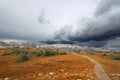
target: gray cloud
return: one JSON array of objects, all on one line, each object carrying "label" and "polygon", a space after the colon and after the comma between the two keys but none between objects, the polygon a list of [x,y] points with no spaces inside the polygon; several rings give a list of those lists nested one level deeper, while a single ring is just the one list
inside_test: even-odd
[{"label": "gray cloud", "polygon": [[[67,30],[63,28],[63,29],[58,32],[60,33],[56,35],[55,38],[58,37],[59,41],[60,41],[61,38],[61,41],[68,41],[71,42],[79,44],[78,43],[85,45],[94,46],[104,46],[108,43],[106,42],[112,39],[116,39],[115,38],[120,36],[120,4],[119,6],[120,2],[119,0],[101,0],[98,5],[96,12],[95,10],[95,14],[94,16],[90,18],[86,18],[81,22],[79,23],[82,23],[84,28],[81,32],[81,28],[78,27],[82,25],[78,25],[76,30],[75,33],[72,33],[71,31],[72,29],[68,31]],[[64,37],[64,40],[63,39]]]},{"label": "gray cloud", "polygon": [[100,0],[96,10],[95,13],[96,16],[99,16],[100,15],[108,12],[113,8],[118,6],[119,8],[120,4],[120,1],[118,0]]},{"label": "gray cloud", "polygon": [[[51,25],[47,23],[44,19],[44,14],[42,18],[42,14],[40,18],[38,15],[35,21],[35,19],[33,20],[32,18],[31,20],[27,19],[27,18],[26,16],[26,20],[20,16],[17,16],[13,14],[10,13],[13,13],[7,10],[5,9],[7,8],[0,8],[0,39],[15,39],[30,40],[43,40],[49,38],[49,36],[47,36],[48,34],[51,35],[51,33],[46,32],[49,30],[53,31],[49,28],[51,28]],[[41,22],[39,22],[38,19],[41,20],[43,21]],[[40,12],[42,13],[42,11]]]},{"label": "gray cloud", "polygon": [[[90,0],[86,2],[87,1],[81,0],[57,0],[59,1],[51,0],[0,0],[0,39],[17,39],[34,40],[44,40],[53,38],[54,34],[53,33],[56,29],[60,29],[61,27],[59,26],[62,26],[66,24],[72,24],[71,22],[77,19],[75,18],[78,17],[79,13],[81,13],[80,19],[83,16],[90,16],[87,14],[92,14],[94,6],[95,6],[96,2],[96,0]],[[66,37],[68,33],[69,34],[68,32],[66,35]],[[70,35],[72,35],[71,33]],[[90,6],[92,7],[89,7]]]},{"label": "gray cloud", "polygon": [[[54,2],[47,0],[46,1],[40,0],[32,0],[28,2],[28,1],[21,0],[20,2],[15,0],[10,1],[8,0],[4,1],[1,0],[0,7],[0,39],[16,39],[35,40],[43,40],[43,42],[50,43],[62,43],[75,44],[100,47],[98,46],[105,46],[109,44],[118,37],[120,37],[120,0],[99,0],[99,2],[94,13],[92,12],[95,8],[91,2],[96,1],[97,0],[89,0],[90,2],[86,4],[86,1],[77,0],[75,3],[74,0],[70,0],[70,5],[67,0],[65,3],[64,0],[58,0],[61,2]],[[82,16],[87,16],[81,20],[76,22],[76,24],[74,23],[76,18],[76,16],[78,20],[78,14],[81,15],[80,20]],[[54,24],[49,23],[48,19],[50,19],[50,22],[53,22]],[[42,11],[41,8],[46,8]],[[61,28],[61,25],[65,25]],[[93,6],[91,7],[89,9],[89,6]],[[79,3],[81,3],[81,6],[80,5]],[[83,5],[82,4],[85,4],[85,6]],[[41,10],[40,12],[38,11]],[[69,24],[67,25],[64,24]]]},{"label": "gray cloud", "polygon": [[45,14],[45,10],[43,9],[42,8],[39,18],[39,22],[42,24],[48,24],[49,22],[46,18]]}]

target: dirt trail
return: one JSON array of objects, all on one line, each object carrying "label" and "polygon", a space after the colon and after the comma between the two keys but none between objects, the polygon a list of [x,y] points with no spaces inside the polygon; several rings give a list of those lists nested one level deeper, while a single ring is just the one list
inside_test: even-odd
[{"label": "dirt trail", "polygon": [[86,58],[91,61],[91,62],[95,64],[94,70],[96,75],[98,79],[99,80],[111,80],[108,75],[107,75],[105,71],[99,63],[91,58],[85,55],[79,55],[82,57]]}]

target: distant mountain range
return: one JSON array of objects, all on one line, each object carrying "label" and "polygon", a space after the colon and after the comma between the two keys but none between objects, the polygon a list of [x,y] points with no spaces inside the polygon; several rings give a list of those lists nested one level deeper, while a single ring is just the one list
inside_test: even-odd
[{"label": "distant mountain range", "polygon": [[30,47],[35,47],[36,45],[30,42],[25,42],[13,41],[8,42],[6,41],[0,41],[0,48],[28,48],[26,47],[32,48]]},{"label": "distant mountain range", "polygon": [[74,44],[46,44],[39,41],[0,41],[0,48],[40,48],[55,49],[60,49],[75,50],[88,50],[103,51],[110,51],[108,49],[98,48],[85,46],[81,46]]}]

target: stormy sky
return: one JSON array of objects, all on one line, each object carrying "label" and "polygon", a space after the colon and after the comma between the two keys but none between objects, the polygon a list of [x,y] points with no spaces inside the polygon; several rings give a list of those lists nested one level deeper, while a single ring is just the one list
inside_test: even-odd
[{"label": "stormy sky", "polygon": [[99,47],[102,46],[108,46],[106,47],[112,46],[119,47],[120,43],[120,0],[0,0],[0,39],[9,39],[30,40],[36,40],[43,41],[49,43],[66,43],[83,45]]}]

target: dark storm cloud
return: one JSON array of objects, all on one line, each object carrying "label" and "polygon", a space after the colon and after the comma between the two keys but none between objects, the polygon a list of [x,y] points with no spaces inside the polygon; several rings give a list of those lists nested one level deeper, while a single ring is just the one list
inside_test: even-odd
[{"label": "dark storm cloud", "polygon": [[111,10],[113,7],[118,6],[120,5],[120,0],[100,0],[98,6],[97,7],[97,11],[96,9],[95,15],[98,16],[107,12]]},{"label": "dark storm cloud", "polygon": [[[80,12],[85,15],[83,15],[79,16],[87,16],[90,11],[91,15],[93,11],[91,13],[92,8],[96,5],[96,0],[91,0],[87,1],[81,0],[68,0],[70,1],[62,0],[57,0],[59,1],[51,0],[0,0],[0,39],[14,39],[31,40],[44,40],[53,38],[54,34],[53,33],[56,29],[60,29],[60,26],[62,26],[65,24],[71,24],[71,21],[74,21]],[[73,34],[69,34],[69,33],[67,30],[66,36],[71,35]],[[67,43],[65,40],[64,43]],[[66,37],[63,38],[63,39],[64,40]],[[92,3],[94,2],[95,4]],[[44,10],[45,8],[45,12]]]},{"label": "dark storm cloud", "polygon": [[61,41],[65,40],[66,41],[70,41],[76,43],[76,42],[81,44],[93,46],[102,46],[106,45],[106,42],[112,39],[116,39],[115,38],[120,36],[120,7],[119,3],[120,5],[120,0],[101,0],[98,6],[96,12],[95,10],[95,14],[94,17],[84,19],[84,21],[80,23],[85,24],[82,26],[86,28],[82,30],[82,34],[81,31],[80,33],[81,29],[79,29],[79,25],[78,25],[76,30],[75,33],[72,33],[71,30],[68,31],[65,29],[64,28],[61,30],[59,32],[56,36],[55,38],[61,39]]},{"label": "dark storm cloud", "polygon": [[[85,6],[78,6],[85,0],[78,0],[78,2],[73,1],[72,3],[71,0],[70,0],[70,4],[65,4],[69,1],[65,2],[64,0],[57,0],[61,2],[54,3],[54,0],[53,1],[45,0],[45,2],[42,0],[29,0],[31,1],[20,0],[20,2],[16,0],[10,0],[12,1],[6,0],[1,0],[0,3],[0,39],[16,39],[35,40],[47,40],[42,42],[51,44],[56,43],[78,44],[79,45],[93,46],[97,47],[106,45],[109,41],[110,44],[110,41],[115,39],[120,36],[120,0],[99,0],[99,2],[93,15],[88,15],[93,13],[94,7],[92,4],[91,6],[87,4],[87,1],[84,2]],[[80,21],[78,21],[77,25],[73,23],[71,23],[75,17],[79,18],[77,15],[79,14],[80,15],[80,19],[84,14],[90,18],[84,18]],[[61,30],[59,26],[63,26],[65,24],[69,25],[65,25]],[[48,21],[49,18],[51,23],[52,22],[54,23],[50,24]],[[41,8],[45,8],[46,12],[43,9],[42,11]],[[53,34],[54,30],[56,32]],[[80,11],[78,10],[81,9]],[[40,9],[41,11],[39,12]],[[55,36],[54,38],[52,37]]]}]

